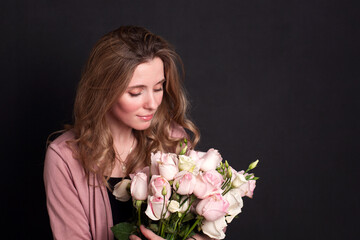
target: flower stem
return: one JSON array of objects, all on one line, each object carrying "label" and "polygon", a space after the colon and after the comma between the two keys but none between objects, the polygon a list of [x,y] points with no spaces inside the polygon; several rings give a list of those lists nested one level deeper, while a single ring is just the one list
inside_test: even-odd
[{"label": "flower stem", "polygon": [[164,217],[166,213],[166,212],[164,213],[165,204],[166,200],[165,199],[165,195],[163,198],[163,204],[161,213],[160,217],[161,217],[160,219],[160,223],[158,235],[161,235],[159,236],[164,237],[163,235],[164,227],[163,223]]},{"label": "flower stem", "polygon": [[179,228],[182,223],[182,219],[183,220],[185,216],[188,212],[190,209],[190,208],[195,200],[197,198],[193,197],[195,195],[191,195],[188,199],[184,201],[181,205],[185,203],[185,201],[186,201],[190,198],[189,202],[190,201],[189,205],[185,211],[184,212],[180,219],[180,221],[178,223]]},{"label": "flower stem", "polygon": [[221,187],[222,190],[224,190],[227,186],[229,183],[231,179],[229,178],[227,178]]},{"label": "flower stem", "polygon": [[141,225],[141,209],[142,201],[136,201],[136,207],[138,215],[138,227],[142,226]]},{"label": "flower stem", "polygon": [[222,196],[226,196],[224,195],[226,194],[233,188],[231,186],[225,190],[222,194]]},{"label": "flower stem", "polygon": [[141,225],[141,209],[138,209],[138,227],[142,226]]},{"label": "flower stem", "polygon": [[198,224],[203,218],[201,217],[199,217],[192,226],[189,230],[185,235],[183,239],[181,240],[185,240],[188,236]]}]

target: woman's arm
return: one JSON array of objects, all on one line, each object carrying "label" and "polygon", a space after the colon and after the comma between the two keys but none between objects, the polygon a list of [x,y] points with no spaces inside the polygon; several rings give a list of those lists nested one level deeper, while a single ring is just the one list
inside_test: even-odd
[{"label": "woman's arm", "polygon": [[46,155],[44,169],[44,180],[46,195],[47,207],[54,239],[77,239],[88,240],[92,238],[89,228],[89,222],[87,218],[83,207],[80,201],[77,188],[75,188],[72,175],[68,165],[64,160],[59,151],[49,146]]}]

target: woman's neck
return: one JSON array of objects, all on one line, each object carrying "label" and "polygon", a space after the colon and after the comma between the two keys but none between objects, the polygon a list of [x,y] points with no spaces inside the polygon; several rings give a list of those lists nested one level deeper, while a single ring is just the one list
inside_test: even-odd
[{"label": "woman's neck", "polygon": [[133,129],[126,125],[114,119],[111,115],[107,115],[107,121],[113,140],[113,144],[116,154],[116,159],[114,169],[112,169],[111,177],[124,177],[126,170],[126,165],[128,155],[130,154],[132,150],[137,144],[135,136],[133,134]]},{"label": "woman's neck", "polygon": [[111,132],[115,146],[126,146],[129,142],[133,141],[134,137],[133,135],[132,128],[117,120],[110,114],[112,113],[107,113],[106,118],[107,123]]}]

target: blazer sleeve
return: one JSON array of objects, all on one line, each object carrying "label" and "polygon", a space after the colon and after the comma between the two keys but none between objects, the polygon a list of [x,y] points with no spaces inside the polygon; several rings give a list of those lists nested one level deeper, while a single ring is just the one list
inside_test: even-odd
[{"label": "blazer sleeve", "polygon": [[78,191],[75,184],[72,172],[67,161],[65,161],[64,157],[56,145],[50,145],[46,153],[44,169],[44,180],[46,195],[47,207],[54,239],[78,239],[87,240],[92,239],[90,228],[89,221],[84,209],[83,204],[80,200]]}]

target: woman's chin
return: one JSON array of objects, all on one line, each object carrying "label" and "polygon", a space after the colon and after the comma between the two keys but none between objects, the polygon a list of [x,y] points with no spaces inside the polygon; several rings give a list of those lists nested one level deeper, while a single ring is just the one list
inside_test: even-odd
[{"label": "woman's chin", "polygon": [[151,121],[148,122],[134,126],[133,129],[138,130],[138,131],[145,130],[149,128],[151,124]]}]

